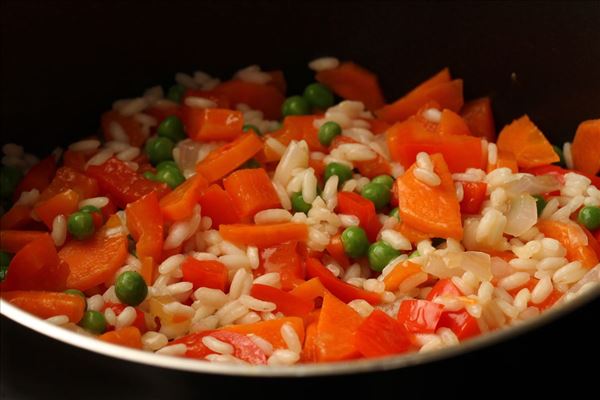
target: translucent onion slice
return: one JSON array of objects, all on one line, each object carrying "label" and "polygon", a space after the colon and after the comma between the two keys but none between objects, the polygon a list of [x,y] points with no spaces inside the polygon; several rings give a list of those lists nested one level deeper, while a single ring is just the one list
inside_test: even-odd
[{"label": "translucent onion slice", "polygon": [[510,209],[506,215],[507,221],[504,232],[510,235],[517,236],[521,235],[532,227],[537,223],[537,215],[536,200],[530,195],[524,193],[512,199],[510,205]]}]

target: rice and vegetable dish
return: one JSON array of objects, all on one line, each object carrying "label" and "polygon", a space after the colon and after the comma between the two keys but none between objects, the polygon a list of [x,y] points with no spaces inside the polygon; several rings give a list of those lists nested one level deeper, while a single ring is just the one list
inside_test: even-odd
[{"label": "rice and vegetable dish", "polygon": [[429,351],[452,346],[479,335],[516,325],[597,286],[600,279],[600,118],[580,123],[571,142],[554,147],[526,114],[495,132],[490,97],[463,101],[463,80],[453,78],[445,68],[396,101],[386,104],[376,76],[357,64],[326,57],[308,63],[316,78],[301,94],[287,96],[284,74],[250,65],[225,82],[202,72],[176,74],[174,86],[149,88],[141,97],[117,101],[101,117],[100,131],[39,160],[14,143],[3,145],[0,292],[2,299],[54,324],[113,343],[163,355],[187,357],[212,362],[278,365],[330,362]]}]

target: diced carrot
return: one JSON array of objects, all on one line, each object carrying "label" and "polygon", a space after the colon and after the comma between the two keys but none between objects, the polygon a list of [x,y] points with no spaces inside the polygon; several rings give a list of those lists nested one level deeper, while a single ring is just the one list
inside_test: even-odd
[{"label": "diced carrot", "polygon": [[244,224],[221,225],[219,231],[224,239],[236,244],[251,245],[257,246],[263,248],[289,241],[306,241],[308,237],[308,229],[306,224],[298,223],[285,223],[258,225]]},{"label": "diced carrot", "polygon": [[583,121],[578,127],[571,147],[573,162],[575,169],[593,175],[597,175],[600,170],[600,119]]},{"label": "diced carrot", "polygon": [[324,152],[327,150],[320,142],[318,138],[318,130],[314,125],[314,121],[322,116],[313,114],[311,115],[297,115],[284,117],[282,130],[289,132],[289,138],[296,138],[305,140],[308,145],[310,150]]},{"label": "diced carrot", "polygon": [[212,221],[212,227],[216,229],[222,224],[233,224],[241,222],[241,219],[236,210],[231,196],[217,184],[213,184],[200,195],[199,204],[201,205],[202,215],[210,217]]},{"label": "diced carrot", "polygon": [[396,291],[399,287],[401,283],[409,277],[422,271],[420,265],[410,262],[408,260],[396,266],[390,273],[385,276],[384,281],[385,286],[386,290],[391,291]]},{"label": "diced carrot", "polygon": [[223,180],[224,187],[231,197],[238,214],[243,218],[254,216],[257,212],[268,209],[280,208],[281,204],[278,196],[269,177],[264,169],[259,168],[253,169],[243,169],[236,171]]},{"label": "diced carrot", "polygon": [[59,291],[63,290],[67,287],[66,282],[69,273],[68,266],[61,262],[56,251],[55,245],[49,234],[46,233],[23,246],[14,256],[11,261],[4,281],[0,285],[3,290],[40,290]]},{"label": "diced carrot", "polygon": [[2,251],[6,251],[12,253],[16,253],[29,243],[42,237],[47,235],[47,232],[36,231],[8,230],[0,230],[0,247]]},{"label": "diced carrot", "polygon": [[301,343],[304,341],[304,324],[302,318],[291,316],[293,317],[286,317],[273,320],[268,320],[250,324],[242,324],[230,325],[223,328],[223,330],[245,334],[253,334],[259,336],[272,344],[275,349],[287,349],[287,345],[282,336],[281,335],[281,327],[286,323],[291,325],[297,333]]},{"label": "diced carrot", "polygon": [[31,217],[31,208],[28,206],[20,204],[14,204],[0,219],[0,229],[6,230],[11,229],[22,229],[28,226],[33,220]]},{"label": "diced carrot", "polygon": [[317,178],[320,179],[324,176],[324,173],[326,166],[325,162],[323,160],[311,159],[313,158],[309,159],[309,167],[313,169]]},{"label": "diced carrot", "polygon": [[319,297],[323,297],[325,290],[325,288],[318,277],[310,279],[292,289],[290,293],[294,295],[305,300],[313,301]]},{"label": "diced carrot", "polygon": [[163,245],[163,218],[159,204],[158,198],[154,191],[126,206],[126,217],[128,230],[136,242],[136,252],[139,259],[149,256],[157,263],[161,261],[161,257]]},{"label": "diced carrot", "polygon": [[198,141],[216,141],[220,140],[229,141],[238,137],[242,134],[243,120],[242,112],[218,108],[211,108],[203,109],[192,107],[184,106],[182,110],[183,120],[186,132],[191,139]]},{"label": "diced carrot", "polygon": [[[185,100],[189,97],[198,97],[207,99],[214,102],[217,108],[222,109],[231,109],[232,107],[230,100],[223,95],[215,93],[214,90],[191,89],[187,89],[184,94],[182,101],[183,106],[180,105],[178,115],[185,121],[185,108],[188,106],[185,106]],[[196,109],[199,111],[201,109]]]},{"label": "diced carrot", "polygon": [[338,192],[338,204],[337,209],[338,213],[354,215],[360,219],[360,226],[364,229],[370,241],[375,241],[382,225],[377,216],[373,202],[353,192]]},{"label": "diced carrot", "polygon": [[463,231],[459,204],[455,192],[454,182],[442,155],[433,153],[431,160],[434,166],[434,170],[441,180],[441,185],[433,187],[417,179],[413,172],[417,168],[415,164],[403,175],[397,181],[399,196],[399,208],[401,220],[412,227],[424,232],[430,233],[437,237],[451,237],[458,240],[462,239]]},{"label": "diced carrot", "polygon": [[220,179],[237,168],[256,154],[261,150],[263,146],[262,142],[255,133],[249,132],[242,135],[233,141],[213,151],[201,162],[197,164],[196,171],[201,174],[211,183]]},{"label": "diced carrot", "polygon": [[380,357],[403,353],[409,350],[411,346],[411,342],[409,334],[399,321],[391,317],[381,310],[375,310],[358,326],[355,337],[355,345],[357,350],[364,356],[369,358],[376,357]]},{"label": "diced carrot", "polygon": [[181,267],[183,276],[182,280],[193,284],[194,289],[201,287],[206,287],[225,291],[228,284],[228,271],[226,266],[220,262],[215,260],[198,260],[190,256],[183,262]]},{"label": "diced carrot", "polygon": [[317,362],[317,324],[318,323],[314,322],[307,325],[306,329],[304,345],[301,354],[301,361],[307,363]]},{"label": "diced carrot", "polygon": [[56,172],[50,184],[40,195],[39,201],[43,201],[48,199],[59,193],[63,192],[66,190],[71,189],[78,193],[81,199],[84,199],[97,196],[99,192],[98,184],[96,180],[73,169],[68,167],[60,167]]},{"label": "diced carrot", "polygon": [[122,234],[111,236],[106,235],[108,223],[103,228],[96,232],[92,238],[82,241],[76,240],[68,241],[59,252],[59,258],[68,264],[70,270],[66,286],[84,291],[110,280],[114,275],[117,270],[123,266],[128,255],[127,240],[126,235]]},{"label": "diced carrot", "polygon": [[64,315],[68,317],[70,322],[76,323],[80,321],[83,316],[85,310],[86,302],[81,296],[63,293],[41,291],[37,291],[15,290],[17,291],[3,291],[0,295],[3,299],[16,306],[32,314],[44,319],[60,315]]},{"label": "diced carrot", "polygon": [[582,226],[580,226],[586,235],[588,239],[588,246],[592,248],[596,254],[599,259],[600,259],[600,244],[594,235],[586,228]]},{"label": "diced carrot", "polygon": [[531,121],[526,114],[503,128],[498,137],[497,146],[499,150],[512,152],[515,156],[519,167],[530,168],[554,163],[559,161],[559,157],[555,152],[551,145],[544,135],[535,124]]},{"label": "diced carrot", "polygon": [[423,240],[429,239],[433,237],[432,235],[421,231],[411,226],[404,222],[401,222],[393,228],[399,232],[413,244],[416,244]]},{"label": "diced carrot", "polygon": [[79,195],[73,190],[69,189],[61,193],[59,193],[48,199],[38,203],[34,208],[34,212],[47,227],[51,230],[55,217],[62,214],[66,218],[72,213],[78,210]]},{"label": "diced carrot", "polygon": [[56,170],[56,162],[54,156],[50,155],[33,166],[32,166],[19,183],[15,189],[13,196],[13,201],[17,201],[19,198],[22,192],[29,191],[36,189],[41,193],[48,187],[53,177]]},{"label": "diced carrot", "polygon": [[442,154],[451,172],[463,172],[468,168],[476,168],[483,169],[488,162],[482,151],[482,142],[480,138],[462,135],[441,135],[428,131],[424,125],[416,118],[410,118],[406,121],[393,125],[387,132],[387,142],[392,159],[399,161],[406,169],[414,163],[419,152],[425,152],[430,154],[437,153]]},{"label": "diced carrot", "polygon": [[160,199],[159,205],[164,217],[172,221],[177,221],[189,218],[193,214],[194,206],[198,203],[203,191],[208,187],[208,183],[202,175],[196,174],[187,180],[172,191]]},{"label": "diced carrot", "polygon": [[140,274],[144,279],[144,280],[148,286],[152,285],[154,281],[154,277],[156,276],[157,263],[153,259],[152,257],[147,256],[143,257],[138,257],[141,263]]},{"label": "diced carrot", "polygon": [[129,144],[136,147],[141,147],[144,143],[148,136],[140,122],[133,116],[127,116],[121,115],[117,110],[111,110],[103,114],[101,118],[101,125],[104,136],[107,141],[118,139],[113,136],[114,125],[118,127],[116,129],[121,128],[125,133],[129,139]]},{"label": "diced carrot", "polygon": [[341,234],[338,232],[336,235],[332,236],[330,241],[326,248],[326,249],[329,254],[341,267],[346,268],[350,265],[350,261],[347,256],[344,249],[343,244],[341,240]]},{"label": "diced carrot", "polygon": [[128,327],[117,329],[113,331],[107,332],[99,336],[98,339],[110,343],[136,349],[142,349],[142,345],[141,336],[140,330],[136,327],[132,326],[128,326]]},{"label": "diced carrot", "polygon": [[356,358],[360,355],[355,344],[355,334],[363,320],[359,314],[353,309],[329,292],[325,292],[321,311],[317,326],[317,357],[319,361],[340,361]]},{"label": "diced carrot", "polygon": [[260,266],[255,271],[256,274],[261,274],[275,272],[280,274],[281,289],[285,290],[290,290],[303,282],[305,275],[303,265],[303,258],[300,254],[299,249],[299,243],[295,241],[291,241],[278,244],[261,250],[260,255]]},{"label": "diced carrot", "polygon": [[518,167],[516,158],[513,153],[508,151],[502,150],[497,150],[497,162],[495,166],[488,166],[488,172],[494,169],[501,168],[508,168],[514,173],[518,173]]},{"label": "diced carrot", "polygon": [[276,304],[276,310],[287,316],[294,316],[305,317],[314,307],[314,302],[312,301],[303,299],[281,289],[261,284],[254,284],[251,289],[250,295],[255,298]]},{"label": "diced carrot", "polygon": [[376,75],[362,67],[352,62],[343,62],[337,68],[320,71],[316,74],[316,80],[327,86],[337,95],[345,99],[359,101],[363,102],[366,108],[370,110],[374,110],[378,109],[384,105],[384,98]]},{"label": "diced carrot", "polygon": [[215,94],[223,96],[229,100],[233,106],[243,103],[248,105],[253,109],[262,111],[266,119],[273,120],[279,119],[281,115],[281,106],[285,98],[278,88],[273,85],[266,85],[238,80],[232,80],[222,83],[213,90]]},{"label": "diced carrot", "polygon": [[461,115],[468,126],[471,133],[475,136],[486,138],[490,142],[494,142],[496,138],[495,125],[491,105],[491,101],[489,97],[483,97],[465,103],[461,111]]},{"label": "diced carrot", "polygon": [[471,134],[470,130],[468,126],[461,116],[454,112],[448,109],[444,109],[442,112],[441,119],[438,125],[437,130],[438,134],[443,135],[465,135],[470,136]]},{"label": "diced carrot", "polygon": [[540,232],[547,237],[555,239],[560,242],[567,251],[566,258],[570,261],[581,261],[584,268],[592,268],[600,261],[592,247],[584,243],[588,240],[586,234],[580,226],[573,222],[564,222],[545,219],[541,219],[536,225]]},{"label": "diced carrot", "polygon": [[413,115],[425,104],[429,101],[434,101],[438,103],[441,108],[446,108],[458,113],[463,105],[463,81],[460,79],[450,81],[448,69],[444,69],[429,80],[420,85],[404,96],[393,103],[385,106],[375,111],[378,118],[390,123],[402,121]]}]

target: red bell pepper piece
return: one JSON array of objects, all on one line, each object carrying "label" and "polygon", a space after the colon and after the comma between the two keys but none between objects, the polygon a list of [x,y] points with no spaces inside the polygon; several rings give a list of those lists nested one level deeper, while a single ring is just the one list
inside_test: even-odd
[{"label": "red bell pepper piece", "polygon": [[364,229],[370,241],[375,241],[382,226],[376,213],[374,205],[371,201],[353,192],[340,192],[338,195],[338,201],[337,212],[343,214],[349,214],[354,215],[360,219],[360,226]]},{"label": "red bell pepper piece", "polygon": [[210,108],[204,109],[184,106],[182,110],[183,120],[186,132],[190,138],[196,141],[213,141],[218,140],[229,141],[238,137],[242,134],[243,120],[243,116],[241,112],[217,108]]},{"label": "red bell pepper piece", "polygon": [[228,343],[234,347],[234,351],[233,355],[238,358],[251,364],[256,365],[266,364],[267,357],[263,350],[258,347],[253,341],[243,334],[222,330],[215,330],[211,331],[205,331],[192,333],[171,342],[171,345],[182,343],[186,345],[187,349],[185,356],[191,358],[203,359],[210,354],[215,353],[203,344],[202,339],[207,336],[211,336],[221,341]]},{"label": "red bell pepper piece", "polygon": [[401,302],[397,317],[398,321],[403,324],[407,331],[414,333],[434,333],[444,309],[444,306],[427,300],[408,299]]},{"label": "red bell pepper piece", "polygon": [[206,287],[225,291],[228,283],[228,271],[226,266],[220,262],[215,260],[198,260],[190,256],[182,264],[183,281],[191,282],[194,286],[194,290],[200,287]]},{"label": "red bell pepper piece", "polygon": [[411,346],[411,342],[408,333],[402,324],[382,311],[377,309],[372,312],[361,324],[357,329],[355,339],[356,347],[362,355],[369,358],[374,357],[380,357],[407,352]]},{"label": "red bell pepper piece", "polygon": [[136,242],[136,252],[139,258],[150,257],[157,263],[161,261],[162,250],[163,246],[163,219],[159,204],[158,198],[155,192],[151,192],[132,203],[128,204],[126,208],[127,226],[133,238]]},{"label": "red bell pepper piece", "polygon": [[277,306],[276,310],[281,312],[287,316],[297,316],[302,317],[307,315],[314,307],[314,303],[296,296],[283,290],[269,286],[260,284],[254,284],[251,289],[250,295],[261,300],[275,303]]},{"label": "red bell pepper piece", "polygon": [[9,230],[0,230],[0,249],[7,252],[11,253],[15,253],[31,242],[47,234],[46,232],[38,231]]},{"label": "red bell pepper piece", "polygon": [[[224,109],[228,109],[232,108],[229,100],[224,96],[218,94],[211,90],[191,89],[187,89],[184,94],[182,103],[185,103],[185,99],[189,97],[198,97],[207,99],[213,101],[217,106],[217,108]],[[181,107],[182,109],[185,107]]]},{"label": "red bell pepper piece", "polygon": [[213,184],[204,191],[200,197],[198,202],[201,205],[202,215],[210,217],[212,221],[212,226],[215,230],[222,224],[233,224],[241,222],[241,219],[235,209],[233,201],[229,193],[224,190],[217,184]]},{"label": "red bell pepper piece", "polygon": [[[134,308],[136,313],[136,317],[134,321],[131,325],[135,327],[143,334],[148,330],[146,325],[144,313],[140,310],[138,308]],[[103,311],[107,309],[107,308],[111,308],[114,312],[116,316],[119,316],[127,306],[126,304],[121,304],[108,302],[104,304]],[[113,330],[116,328],[108,323],[107,330]]]},{"label": "red bell pepper piece", "polygon": [[85,175],[69,167],[62,167],[57,170],[51,183],[40,195],[39,201],[43,201],[52,197],[69,189],[71,189],[78,193],[81,199],[91,198],[97,196],[99,192],[98,183],[94,178]]},{"label": "red bell pepper piece", "polygon": [[27,244],[17,252],[11,261],[5,279],[0,286],[4,290],[36,290],[59,291],[66,289],[66,282],[69,269],[67,265],[59,259],[54,242],[48,234],[43,235]]},{"label": "red bell pepper piece", "polygon": [[19,198],[22,192],[36,189],[41,193],[49,186],[56,170],[56,163],[54,156],[50,155],[35,165],[31,167],[16,187],[13,196],[13,201],[17,201]]},{"label": "red bell pepper piece", "polygon": [[329,254],[341,267],[345,268],[349,267],[350,263],[349,259],[345,252],[341,239],[341,235],[342,234],[338,233],[332,237],[330,241],[331,242],[327,245],[326,249]]},{"label": "red bell pepper piece", "polygon": [[461,182],[463,189],[463,199],[460,203],[461,213],[464,214],[478,214],[481,210],[482,204],[486,197],[487,184],[483,182]]},{"label": "red bell pepper piece", "polygon": [[399,161],[406,169],[414,163],[419,152],[425,152],[429,154],[438,153],[442,154],[451,172],[463,172],[468,168],[477,168],[484,169],[487,162],[483,155],[481,138],[463,135],[441,135],[430,132],[415,118],[410,118],[404,122],[393,125],[387,132],[387,141],[392,159]]},{"label": "red bell pepper piece", "polygon": [[225,97],[234,107],[243,102],[253,109],[262,111],[266,119],[272,120],[279,119],[281,115],[281,107],[286,97],[280,92],[278,88],[272,85],[267,85],[237,80],[231,80],[222,83],[212,91],[214,94]]},{"label": "red bell pepper piece", "polygon": [[280,278],[282,289],[288,291],[292,289],[304,281],[305,274],[301,257],[298,248],[298,242],[294,241],[279,244],[262,250],[260,254],[261,258],[261,266],[257,269],[257,273],[264,274],[262,273],[277,272],[280,274]]},{"label": "red bell pepper piece", "polygon": [[[452,330],[460,341],[477,335],[481,333],[477,320],[473,317],[465,310],[460,311],[452,312],[447,311],[442,313],[436,328],[446,327]],[[430,302],[439,296],[458,296],[463,295],[450,279],[440,279],[429,293],[426,299]]]},{"label": "red bell pepper piece", "polygon": [[306,260],[306,267],[307,275],[312,278],[318,277],[325,288],[338,298],[346,303],[356,299],[363,299],[373,305],[380,303],[381,297],[379,294],[361,289],[347,283],[339,279],[316,259],[311,257]]},{"label": "red bell pepper piece", "polygon": [[453,282],[449,279],[440,279],[433,287],[431,291],[428,294],[426,298],[427,301],[432,301],[436,298],[440,296],[458,296],[463,295]]},{"label": "red bell pepper piece", "polygon": [[20,204],[14,204],[7,212],[0,217],[0,229],[5,230],[24,229],[28,227],[35,222],[31,217],[31,208],[28,206]]},{"label": "red bell pepper piece", "polygon": [[475,136],[486,138],[490,142],[494,142],[496,138],[495,126],[494,121],[490,98],[488,97],[481,98],[466,102],[461,110],[461,115],[470,129],[471,133]]},{"label": "red bell pepper piece", "polygon": [[166,184],[150,181],[131,169],[123,162],[113,157],[101,165],[97,165],[89,166],[86,173],[98,181],[102,193],[103,193],[115,201],[116,205],[124,209],[128,203],[132,203],[145,195],[155,191],[159,198],[164,196],[169,190]]}]

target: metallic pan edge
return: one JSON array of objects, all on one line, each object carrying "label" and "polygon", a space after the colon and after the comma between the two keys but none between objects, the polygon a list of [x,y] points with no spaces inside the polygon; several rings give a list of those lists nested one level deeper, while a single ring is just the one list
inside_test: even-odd
[{"label": "metallic pan edge", "polygon": [[570,302],[554,308],[537,317],[511,328],[486,334],[466,342],[460,345],[425,353],[415,353],[378,359],[362,360],[348,362],[327,364],[303,364],[285,367],[247,366],[205,362],[178,357],[159,355],[112,344],[79,334],[49,323],[12,305],[0,298],[0,314],[22,325],[47,336],[71,345],[111,357],[152,366],[191,372],[254,377],[301,377],[335,375],[396,369],[432,362],[468,352],[517,336],[533,329],[541,327],[553,321],[600,296],[600,289],[596,289],[582,295]]}]

